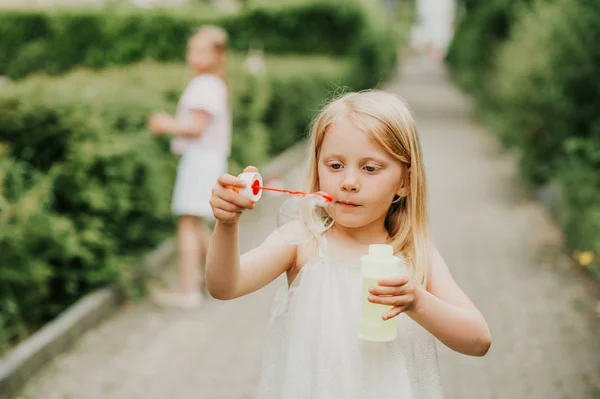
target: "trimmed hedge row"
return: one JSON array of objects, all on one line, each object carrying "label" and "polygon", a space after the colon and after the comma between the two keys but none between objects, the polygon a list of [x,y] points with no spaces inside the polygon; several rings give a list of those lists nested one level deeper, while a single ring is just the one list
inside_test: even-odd
[{"label": "trimmed hedge row", "polygon": [[[592,0],[535,0],[522,2],[526,7],[513,7],[508,36],[498,37],[492,46],[484,33],[490,29],[482,21],[489,21],[507,13],[502,8],[503,2],[498,0],[478,8],[465,18],[463,32],[471,31],[473,40],[460,41],[466,36],[457,36],[454,42],[454,52],[449,59],[456,75],[471,78],[458,80],[474,90],[481,102],[485,117],[505,144],[518,149],[521,171],[525,181],[533,188],[551,186],[555,195],[551,208],[579,262],[584,265],[600,280],[600,171],[600,74],[600,48],[596,45],[600,39],[600,3]],[[484,56],[485,62],[475,61],[470,66],[462,55],[472,52],[482,54],[480,50],[486,47],[489,53]],[[474,39],[479,34],[479,41]]]},{"label": "trimmed hedge row", "polygon": [[201,24],[210,23],[221,25],[229,32],[232,50],[247,51],[250,46],[263,46],[266,53],[277,54],[301,53],[308,54],[350,55],[360,53],[365,43],[362,36],[371,34],[372,25],[363,7],[355,1],[343,2],[335,0],[325,0],[279,8],[274,7],[253,9],[231,16],[202,16],[174,14],[163,11],[127,12],[116,13],[91,9],[75,11],[63,10],[50,13],[41,11],[10,11],[0,13],[0,75],[4,74],[14,78],[20,78],[32,73],[41,72],[56,74],[65,72],[76,66],[98,68],[135,63],[145,59],[160,61],[183,61],[188,36]]},{"label": "trimmed hedge row", "polygon": [[484,95],[488,74],[492,73],[496,53],[500,45],[510,37],[513,24],[518,20],[520,14],[529,8],[532,0],[495,0],[491,1],[463,0],[464,6],[467,10],[466,17],[458,26],[451,44],[448,50],[447,60],[452,67],[455,77],[464,88],[480,95]]},{"label": "trimmed hedge row", "polygon": [[[220,23],[230,31],[233,49],[246,50],[249,44],[263,43],[266,52],[287,53],[311,52],[345,56],[336,59],[300,56],[267,57],[267,74],[263,77],[251,76],[242,66],[242,58],[233,54],[231,73],[231,96],[234,130],[230,168],[236,174],[247,164],[261,165],[270,157],[302,139],[316,110],[334,93],[347,89],[358,90],[376,86],[391,74],[396,62],[396,48],[408,27],[388,25],[376,9],[367,10],[357,2],[348,3],[331,0],[309,4],[249,10],[239,15],[209,19],[155,12],[122,12],[111,14],[94,11],[63,11],[52,13],[13,11],[0,14],[0,72],[17,78],[40,72],[55,74],[77,69],[64,77],[35,76],[24,80],[0,95],[0,285],[0,351],[42,325],[90,290],[129,275],[137,257],[171,234],[174,220],[169,210],[176,159],[168,151],[168,139],[151,137],[146,130],[147,115],[156,110],[174,111],[180,93],[190,77],[181,63],[163,63],[182,60],[188,35],[202,22]],[[78,67],[106,68],[100,72]]]},{"label": "trimmed hedge row", "polygon": [[[37,77],[25,80],[0,96],[0,149],[3,153],[0,171],[0,285],[8,288],[0,290],[0,329],[9,336],[0,336],[0,346],[25,336],[28,332],[47,321],[86,292],[131,272],[131,260],[154,246],[172,232],[173,218],[169,210],[176,159],[168,150],[168,139],[152,137],[145,128],[148,115],[155,110],[173,111],[182,88],[187,80],[185,67],[180,64],[163,65],[148,63],[125,68],[113,68],[97,73],[81,70],[60,78]],[[348,62],[314,57],[304,58],[267,59],[268,74],[261,78],[249,75],[236,60],[231,79],[231,91],[234,125],[231,171],[236,174],[247,164],[261,165],[272,155],[295,143],[303,136],[316,108],[341,86],[351,85]]]}]

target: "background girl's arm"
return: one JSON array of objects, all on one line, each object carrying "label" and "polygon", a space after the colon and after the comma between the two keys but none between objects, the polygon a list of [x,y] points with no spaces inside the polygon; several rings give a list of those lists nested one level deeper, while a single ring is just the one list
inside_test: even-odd
[{"label": "background girl's arm", "polygon": [[417,288],[417,299],[414,306],[405,312],[409,316],[451,349],[464,354],[476,356],[482,356],[486,354],[491,344],[491,335],[486,322],[482,315],[456,283],[453,278],[444,260],[437,250],[432,247],[432,257],[430,273],[426,290],[422,288]]},{"label": "background girl's arm", "polygon": [[164,134],[188,137],[199,137],[204,132],[212,117],[208,112],[199,109],[197,110],[191,110],[188,120],[186,123],[179,122],[173,117],[165,113],[157,113],[152,115],[149,122],[149,127],[151,131],[157,134]]}]

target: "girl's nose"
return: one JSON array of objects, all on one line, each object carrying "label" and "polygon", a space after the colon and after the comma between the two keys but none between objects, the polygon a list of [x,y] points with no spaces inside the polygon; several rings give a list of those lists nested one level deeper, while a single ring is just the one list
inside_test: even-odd
[{"label": "girl's nose", "polygon": [[358,192],[360,188],[358,181],[354,176],[348,175],[343,179],[341,187],[343,191],[356,192]]}]

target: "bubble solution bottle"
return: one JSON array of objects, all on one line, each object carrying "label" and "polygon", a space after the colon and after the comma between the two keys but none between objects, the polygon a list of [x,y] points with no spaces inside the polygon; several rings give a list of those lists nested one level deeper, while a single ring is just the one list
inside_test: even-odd
[{"label": "bubble solution bottle", "polygon": [[401,258],[394,256],[393,248],[391,245],[379,244],[370,245],[368,255],[361,256],[362,288],[362,311],[359,323],[359,337],[364,340],[371,341],[390,341],[395,339],[397,334],[396,319],[392,318],[384,321],[381,317],[392,308],[391,306],[372,303],[368,301],[369,293],[369,288],[378,286],[378,281],[383,279],[402,274],[406,274],[406,264]]}]

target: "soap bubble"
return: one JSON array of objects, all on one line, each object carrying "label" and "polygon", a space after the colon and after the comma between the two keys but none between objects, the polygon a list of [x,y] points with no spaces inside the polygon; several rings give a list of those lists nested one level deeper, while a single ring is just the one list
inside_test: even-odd
[{"label": "soap bubble", "polygon": [[295,196],[288,198],[282,205],[278,213],[277,222],[278,231],[286,242],[294,245],[309,241],[311,238],[316,237],[328,230],[333,225],[334,209],[333,203],[319,195],[314,194],[301,197]]}]

